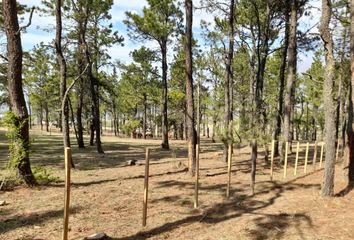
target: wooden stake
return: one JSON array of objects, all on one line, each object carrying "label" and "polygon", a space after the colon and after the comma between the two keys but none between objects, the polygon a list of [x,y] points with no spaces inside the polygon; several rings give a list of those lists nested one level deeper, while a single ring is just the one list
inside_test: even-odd
[{"label": "wooden stake", "polygon": [[230,193],[231,177],[231,170],[232,154],[232,144],[229,144],[228,149],[228,179],[227,188],[226,197],[228,198],[230,197]]},{"label": "wooden stake", "polygon": [[336,155],[336,162],[338,162],[339,152],[339,147],[340,143],[339,145],[339,139],[337,142]]},{"label": "wooden stake", "polygon": [[320,161],[320,163],[319,167],[321,168],[322,166],[323,157],[324,147],[324,142],[322,142],[321,145]]},{"label": "wooden stake", "polygon": [[287,167],[288,153],[288,149],[289,145],[288,147],[288,142],[286,142],[285,151],[285,156],[284,169],[284,173],[283,178],[285,179],[287,175]]},{"label": "wooden stake", "polygon": [[307,142],[306,149],[305,158],[304,169],[304,173],[308,172],[307,171],[308,156],[309,148],[309,142]]},{"label": "wooden stake", "polygon": [[195,184],[195,195],[194,208],[198,208],[198,202],[199,186],[199,149],[200,151],[199,146],[199,144],[197,144],[196,147],[196,161]]},{"label": "wooden stake", "polygon": [[313,163],[313,171],[317,170],[316,169],[317,154],[317,142],[316,140],[314,148]]},{"label": "wooden stake", "polygon": [[270,179],[272,182],[273,178],[273,168],[274,158],[274,154],[275,140],[272,140],[271,149],[271,160],[270,175]]},{"label": "wooden stake", "polygon": [[296,154],[295,165],[294,172],[294,176],[296,176],[297,172],[298,162],[299,154],[299,150],[300,144],[301,143],[297,142]]},{"label": "wooden stake", "polygon": [[68,240],[68,233],[69,221],[69,217],[70,211],[69,213],[70,201],[70,189],[71,183],[70,185],[71,177],[71,156],[72,158],[71,149],[68,147],[66,147],[64,152],[65,158],[65,186],[64,205],[64,215],[63,238],[61,239],[66,240]]},{"label": "wooden stake", "polygon": [[146,148],[146,152],[145,161],[146,159],[145,166],[145,173],[144,188],[144,192],[143,207],[143,211],[142,226],[145,227],[146,225],[147,214],[147,210],[148,192],[149,174],[149,161],[150,149],[148,148]]}]

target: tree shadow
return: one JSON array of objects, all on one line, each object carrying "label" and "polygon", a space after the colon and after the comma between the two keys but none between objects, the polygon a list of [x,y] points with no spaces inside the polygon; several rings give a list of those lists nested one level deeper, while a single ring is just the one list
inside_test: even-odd
[{"label": "tree shadow", "polygon": [[[282,196],[283,192],[305,187],[311,188],[315,185],[311,184],[308,185],[304,184],[288,183],[282,184],[268,181],[270,182],[265,182],[268,186],[261,191],[256,193],[252,196],[243,193],[235,194],[232,198],[221,203],[215,204],[202,212],[196,213],[191,216],[186,217],[173,222],[166,223],[160,226],[144,231],[140,231],[133,235],[119,238],[110,238],[117,240],[137,240],[146,239],[172,230],[182,225],[200,222],[208,224],[215,224],[236,218],[241,217],[245,214],[251,214],[257,216],[252,220],[255,224],[257,228],[252,230],[248,233],[256,239],[277,239],[281,238],[289,227],[295,227],[300,237],[304,235],[301,230],[301,225],[305,224],[310,227],[313,227],[311,218],[304,213],[299,213],[291,215],[286,213],[276,214],[265,214],[258,211],[273,205],[278,198]],[[177,201],[181,199],[179,195],[161,198],[155,201]],[[255,199],[257,195],[272,194],[268,199],[264,200]],[[272,228],[276,228],[276,232],[268,230]],[[165,187],[169,187],[171,182],[168,183]]]},{"label": "tree shadow", "polygon": [[289,227],[294,226],[298,235],[302,239],[306,239],[302,230],[302,223],[308,226],[313,227],[312,221],[310,217],[303,213],[299,213],[291,215],[286,213],[281,213],[279,214],[261,214],[262,216],[257,217],[254,221],[256,225],[256,229],[249,230],[249,233],[252,237],[252,239],[260,240],[267,239],[280,239],[284,238],[285,229]]},{"label": "tree shadow", "polygon": [[[13,216],[12,218],[2,219],[2,221],[0,221],[0,231],[1,233],[5,233],[18,228],[36,225],[43,224],[47,221],[51,219],[62,218],[63,214],[63,210],[50,210],[52,211],[40,212],[32,213],[28,215],[23,216],[19,215]],[[80,212],[83,209],[80,207],[72,207],[74,208],[70,208],[70,213],[73,214]]]},{"label": "tree shadow", "polygon": [[350,192],[354,189],[354,182],[349,182],[347,186],[342,190],[335,195],[337,197],[344,197]]}]

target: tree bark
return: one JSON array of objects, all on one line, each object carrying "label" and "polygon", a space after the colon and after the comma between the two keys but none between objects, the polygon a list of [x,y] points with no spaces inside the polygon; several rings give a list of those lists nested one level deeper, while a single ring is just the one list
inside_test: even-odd
[{"label": "tree bark", "polygon": [[334,190],[335,161],[335,134],[336,130],[335,121],[335,104],[333,98],[333,88],[335,69],[335,64],[333,52],[333,44],[332,35],[329,28],[332,13],[331,4],[331,0],[322,0],[322,14],[320,24],[320,33],[324,44],[326,64],[325,73],[325,77],[324,81],[323,90],[325,121],[325,144],[326,148],[325,157],[325,166],[323,182],[321,192],[321,196],[333,196]]},{"label": "tree bark", "polygon": [[226,134],[224,141],[224,147],[223,151],[224,161],[227,162],[228,160],[228,149],[229,141],[232,141],[232,128],[231,124],[232,118],[232,102],[233,96],[232,98],[233,80],[233,71],[232,67],[234,48],[234,21],[235,1],[231,0],[229,7],[229,17],[228,21],[229,25],[229,33],[228,31],[229,43],[228,52],[226,64],[226,79],[224,87],[225,97],[224,123],[225,129],[224,131]]},{"label": "tree bark", "polygon": [[[91,129],[91,133],[92,135],[92,130],[94,130],[96,139],[95,143],[96,143],[97,152],[100,153],[104,153],[101,143],[101,139],[100,114],[99,106],[98,85],[98,79],[94,76],[93,75],[92,68],[92,64],[90,50],[88,45],[86,39],[87,20],[88,17],[90,12],[90,8],[89,8],[91,1],[88,1],[86,5],[85,13],[86,17],[83,28],[84,28],[82,40],[85,48],[85,57],[86,65],[88,65],[87,72],[87,77],[89,81],[90,85],[90,89],[92,104],[92,122],[93,128]],[[90,139],[90,144],[93,144],[93,139]]]},{"label": "tree bark", "polygon": [[[55,0],[56,26],[56,32],[55,45],[57,60],[59,64],[60,70],[59,74],[60,78],[60,98],[62,102],[63,100],[66,89],[67,68],[65,59],[62,51],[62,47],[61,43],[62,39],[62,15],[61,11],[62,1],[60,0]],[[69,124],[69,110],[68,103],[69,102],[65,101],[64,106],[64,110],[61,114],[61,122],[63,137],[64,148],[66,147],[70,147]]]},{"label": "tree bark", "polygon": [[[78,95],[76,115],[77,125],[77,135],[78,135],[77,139],[78,147],[81,148],[85,148],[83,133],[82,112],[83,104],[84,88],[84,84],[85,82],[83,77],[80,77],[78,84],[77,91]],[[78,20],[77,30],[78,32],[78,41],[77,50],[79,54],[78,59],[78,67],[79,73],[82,73],[84,69],[84,55],[83,46],[84,46],[83,42],[84,42],[83,38],[85,35],[84,33],[85,29],[83,29],[84,19],[80,16]],[[82,7],[80,3],[79,7],[82,11]],[[83,13],[79,13],[77,14],[81,14]]]},{"label": "tree bark", "polygon": [[256,173],[256,169],[257,151],[257,140],[252,140],[251,143],[251,192],[253,196],[254,194],[255,181]]},{"label": "tree bark", "polygon": [[353,107],[354,101],[354,95],[353,91],[354,85],[354,0],[351,0],[351,22],[350,39],[350,43],[351,65],[351,81],[349,91],[348,115],[347,126],[347,140],[346,149],[348,158],[347,163],[348,161],[349,165],[348,179],[351,184],[354,182],[354,125],[353,117],[354,111]]},{"label": "tree bark", "polygon": [[289,1],[286,1],[286,6],[284,14],[285,18],[285,29],[284,42],[282,52],[280,69],[279,74],[279,86],[278,107],[278,111],[276,121],[276,127],[274,133],[275,144],[274,149],[274,155],[275,157],[279,156],[279,137],[281,133],[281,126],[283,115],[284,88],[285,84],[285,74],[287,57],[289,42],[289,35],[290,27],[289,23],[290,17],[290,6]]},{"label": "tree bark", "polygon": [[44,104],[45,117],[46,131],[47,132],[49,132],[49,109],[48,104],[46,101]]},{"label": "tree bark", "polygon": [[143,135],[142,133],[143,139],[146,139],[147,123],[147,95],[145,92],[144,94],[143,98],[144,96],[143,102],[144,100],[143,104],[144,108],[143,125]]},{"label": "tree bark", "polygon": [[192,0],[185,0],[186,24],[185,34],[186,38],[185,43],[185,52],[186,58],[185,62],[186,76],[186,121],[188,145],[188,158],[190,165],[189,173],[194,176],[196,164],[196,141],[195,119],[194,102],[193,79],[193,67],[192,44],[192,32],[193,10],[193,4]]},{"label": "tree bark", "polygon": [[298,0],[293,0],[291,6],[290,29],[289,38],[288,61],[288,72],[286,88],[285,92],[284,107],[284,113],[283,136],[282,151],[282,156],[284,156],[285,148],[285,142],[289,142],[290,145],[292,141],[291,136],[291,114],[293,107],[293,99],[292,95],[295,84],[296,79],[297,59],[297,18]]},{"label": "tree bark", "polygon": [[3,22],[6,33],[7,41],[7,57],[8,61],[7,70],[7,80],[9,95],[11,106],[11,110],[17,119],[15,128],[19,128],[19,133],[14,140],[18,143],[16,149],[18,152],[13,153],[17,157],[16,161],[18,173],[28,186],[32,186],[37,184],[36,180],[33,175],[31,168],[29,154],[29,135],[28,114],[22,86],[22,58],[23,54],[22,49],[17,13],[17,6],[15,0],[3,0],[2,3]]},{"label": "tree bark", "polygon": [[162,74],[163,94],[162,115],[162,143],[161,145],[162,149],[169,149],[168,132],[168,94],[167,73],[168,69],[167,62],[167,40],[163,40],[160,46],[161,47],[162,59]]}]

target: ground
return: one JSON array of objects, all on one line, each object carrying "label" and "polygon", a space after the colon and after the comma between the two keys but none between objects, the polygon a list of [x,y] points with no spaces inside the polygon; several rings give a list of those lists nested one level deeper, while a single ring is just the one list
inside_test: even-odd
[{"label": "ground", "polygon": [[[107,136],[103,136],[105,155],[96,154],[93,146],[80,151],[73,145],[73,157],[77,167],[72,173],[72,191],[69,239],[79,239],[97,232],[104,232],[114,239],[120,240],[127,239],[275,239],[352,239],[354,226],[354,190],[343,196],[331,198],[321,198],[319,193],[323,172],[316,163],[316,170],[311,163],[308,167],[308,173],[303,173],[304,151],[304,143],[301,147],[298,175],[293,176],[294,154],[289,159],[287,179],[283,179],[283,169],[276,158],[276,168],[273,182],[269,177],[269,165],[264,162],[262,154],[258,158],[255,195],[250,195],[250,149],[246,146],[236,146],[233,158],[231,199],[225,199],[227,175],[225,163],[221,161],[221,153],[222,145],[203,138],[201,145],[200,180],[200,205],[198,209],[193,209],[194,179],[184,170],[187,163],[186,143],[182,141],[171,141],[171,151],[164,151],[159,148],[161,140],[134,140]],[[63,151],[61,145],[61,137],[58,133],[32,132],[32,149],[31,158],[33,165],[48,167],[53,175],[60,178],[60,182],[31,189],[19,187],[12,191],[0,192],[0,200],[5,200],[8,204],[0,207],[0,239],[8,240],[23,239],[61,240],[63,218],[64,186]],[[151,159],[147,227],[142,227],[142,208],[144,177],[144,154],[146,146],[152,148]],[[347,186],[340,161],[336,169],[335,190],[337,194]],[[7,162],[7,146],[3,129],[0,133],[0,168]],[[127,160],[138,160],[138,166],[125,166]],[[308,161],[312,163],[313,150]],[[0,171],[0,177],[6,171]]]}]

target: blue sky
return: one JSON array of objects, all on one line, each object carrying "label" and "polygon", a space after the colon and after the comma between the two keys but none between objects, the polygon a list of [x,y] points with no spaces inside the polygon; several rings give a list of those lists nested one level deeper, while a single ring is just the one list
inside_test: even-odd
[{"label": "blue sky", "polygon": [[[139,48],[142,44],[131,41],[127,35],[127,31],[126,27],[122,22],[125,17],[124,11],[130,11],[141,12],[141,10],[146,3],[146,0],[114,0],[114,5],[111,11],[114,28],[125,38],[124,47],[119,46],[115,46],[109,49],[109,53],[113,59],[116,59],[125,62],[131,61],[129,54],[133,49]],[[42,41],[47,43],[53,40],[54,36],[54,27],[55,21],[54,17],[42,16],[39,12],[35,12],[33,17],[32,24],[27,30],[27,32],[22,34],[22,38],[23,48],[26,50],[30,50],[34,45],[38,44]],[[200,35],[200,20],[203,19],[207,21],[213,21],[213,15],[208,14],[201,10],[196,10],[194,14],[193,30],[197,39],[201,39]],[[319,21],[320,14],[319,10],[313,9],[312,12],[313,17],[303,17],[300,23],[300,27],[306,29]],[[310,65],[312,61],[312,53],[299,53],[299,57],[298,68],[299,72],[305,71]],[[19,0],[20,3],[30,6],[36,6],[40,5],[40,0]],[[312,0],[310,4],[316,7],[320,7],[320,0]],[[143,45],[153,48],[157,48],[156,44],[148,42]],[[28,13],[24,16],[24,22],[28,22]],[[53,31],[47,32],[42,29],[50,29]],[[312,31],[317,33],[317,27]],[[200,1],[193,1],[197,3]]]}]

